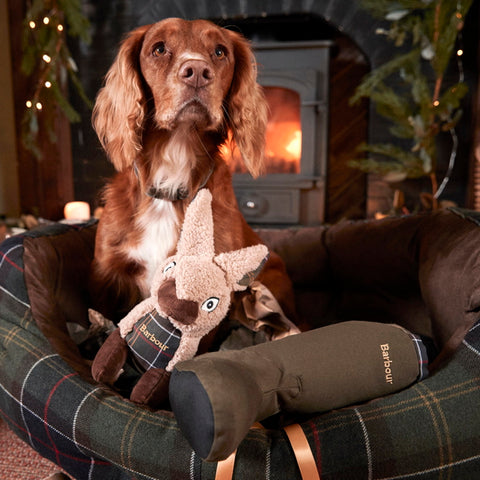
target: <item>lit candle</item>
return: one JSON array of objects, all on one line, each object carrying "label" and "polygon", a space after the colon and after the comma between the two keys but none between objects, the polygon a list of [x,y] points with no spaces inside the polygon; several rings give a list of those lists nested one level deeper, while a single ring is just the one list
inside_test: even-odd
[{"label": "lit candle", "polygon": [[74,201],[66,204],[64,208],[64,213],[65,219],[69,220],[73,220],[84,221],[90,219],[90,207],[87,202],[79,201]]}]

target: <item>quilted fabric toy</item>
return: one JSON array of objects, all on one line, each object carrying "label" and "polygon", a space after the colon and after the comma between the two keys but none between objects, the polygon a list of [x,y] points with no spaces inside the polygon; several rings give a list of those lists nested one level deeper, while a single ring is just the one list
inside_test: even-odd
[{"label": "quilted fabric toy", "polygon": [[92,374],[95,380],[112,385],[118,378],[130,352],[135,360],[145,370],[130,394],[130,400],[156,408],[162,406],[168,398],[168,388],[170,373],[178,362],[190,359],[196,354],[200,340],[224,319],[230,306],[232,292],[246,289],[261,269],[268,256],[268,248],[261,244],[226,253],[215,254],[213,218],[211,208],[211,193],[206,189],[202,189],[187,209],[181,235],[177,247],[176,255],[168,258],[156,273],[151,286],[151,296],[136,306],[119,323],[118,328],[109,336],[96,355],[92,367]]}]

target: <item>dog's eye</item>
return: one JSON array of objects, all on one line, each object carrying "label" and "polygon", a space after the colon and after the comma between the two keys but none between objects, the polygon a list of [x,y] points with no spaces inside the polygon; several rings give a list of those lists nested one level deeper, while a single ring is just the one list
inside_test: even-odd
[{"label": "dog's eye", "polygon": [[217,45],[215,48],[215,53],[216,57],[220,59],[225,57],[226,55],[226,51],[225,47],[221,46],[222,45]]},{"label": "dog's eye", "polygon": [[219,302],[219,298],[215,297],[211,297],[206,300],[206,302],[205,300],[201,306],[201,309],[208,312],[212,312],[218,306]]},{"label": "dog's eye", "polygon": [[158,57],[164,54],[166,51],[165,43],[164,42],[160,42],[156,44],[153,49],[152,54],[154,57]]},{"label": "dog's eye", "polygon": [[176,263],[175,261],[172,261],[166,265],[163,270],[163,273],[167,273],[166,272],[174,267],[175,267]]}]

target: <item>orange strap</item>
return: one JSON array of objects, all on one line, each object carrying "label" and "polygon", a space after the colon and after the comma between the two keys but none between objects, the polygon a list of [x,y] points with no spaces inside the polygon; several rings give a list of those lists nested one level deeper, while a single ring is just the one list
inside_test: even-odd
[{"label": "orange strap", "polygon": [[320,478],[312,452],[307,439],[303,430],[299,424],[293,424],[284,428],[294,452],[303,480],[320,480]]},{"label": "orange strap", "polygon": [[231,455],[224,460],[218,462],[217,465],[215,480],[233,480],[233,473],[236,455],[236,449]]},{"label": "orange strap", "polygon": [[[300,472],[303,480],[320,480],[320,476],[318,472],[314,458],[307,439],[303,430],[299,424],[293,424],[284,428],[295,455]],[[224,460],[217,463],[217,467],[215,480],[232,480],[236,455],[236,449],[229,457]],[[260,425],[256,424],[251,428],[264,428]]]}]

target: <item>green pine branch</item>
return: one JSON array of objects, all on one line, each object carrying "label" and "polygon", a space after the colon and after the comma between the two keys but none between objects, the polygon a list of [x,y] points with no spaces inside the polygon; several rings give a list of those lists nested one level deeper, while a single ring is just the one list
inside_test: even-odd
[{"label": "green pine branch", "polygon": [[387,21],[389,28],[378,31],[397,47],[403,47],[400,53],[368,74],[357,88],[349,102],[355,103],[364,98],[368,98],[374,103],[377,113],[390,122],[390,132],[393,138],[402,139],[398,144],[404,145],[406,140],[410,141],[409,148],[400,147],[394,142],[385,144],[360,146],[359,153],[369,153],[368,157],[362,156],[352,161],[351,165],[364,171],[384,175],[395,173],[394,178],[416,178],[428,175],[432,180],[432,190],[437,183],[434,178],[437,160],[436,139],[441,132],[454,128],[461,116],[461,102],[468,90],[466,84],[461,81],[453,85],[447,85],[444,76],[454,51],[458,34],[463,27],[464,20],[473,0],[460,0],[453,2],[446,0],[363,0],[362,5],[372,16]]},{"label": "green pine branch", "polygon": [[55,142],[55,120],[58,108],[64,113],[69,122],[78,122],[81,117],[68,100],[68,79],[88,108],[92,108],[92,103],[88,98],[77,75],[77,68],[67,45],[67,36],[76,37],[86,43],[90,42],[90,25],[88,20],[82,13],[80,0],[32,0],[28,5],[24,22],[22,39],[23,53],[21,65],[22,72],[29,79],[30,91],[26,101],[26,108],[22,125],[22,140],[25,147],[38,159],[42,159],[42,153],[38,146],[38,138],[40,131],[45,131],[50,142]]}]

